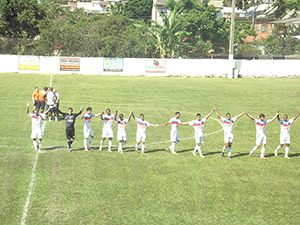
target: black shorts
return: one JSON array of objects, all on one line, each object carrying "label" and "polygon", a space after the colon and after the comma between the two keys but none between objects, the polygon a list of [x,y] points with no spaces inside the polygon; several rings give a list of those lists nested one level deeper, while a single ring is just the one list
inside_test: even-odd
[{"label": "black shorts", "polygon": [[40,109],[44,111],[45,107],[45,101],[39,100],[38,103],[38,109]]},{"label": "black shorts", "polygon": [[66,135],[67,139],[75,139],[75,128],[67,128],[66,131]]},{"label": "black shorts", "polygon": [[33,105],[37,107],[38,109],[38,101],[35,100]]}]

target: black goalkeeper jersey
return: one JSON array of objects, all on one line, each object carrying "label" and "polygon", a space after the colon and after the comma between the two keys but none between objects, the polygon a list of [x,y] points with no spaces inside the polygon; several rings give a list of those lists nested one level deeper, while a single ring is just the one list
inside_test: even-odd
[{"label": "black goalkeeper jersey", "polygon": [[74,114],[69,115],[69,113],[64,113],[59,110],[59,113],[63,115],[65,120],[66,125],[66,129],[72,128],[73,130],[75,122],[77,116],[81,114],[82,112],[83,111],[78,112],[80,113]]}]

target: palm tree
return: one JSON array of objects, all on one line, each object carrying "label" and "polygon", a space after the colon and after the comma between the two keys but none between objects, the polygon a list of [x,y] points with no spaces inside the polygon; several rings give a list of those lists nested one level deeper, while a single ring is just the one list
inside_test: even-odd
[{"label": "palm tree", "polygon": [[151,24],[150,27],[145,26],[140,24],[133,24],[137,27],[139,27],[145,30],[150,34],[156,38],[156,51],[159,51],[161,58],[174,58],[178,49],[182,44],[187,36],[191,34],[185,31],[185,24],[178,22],[179,18],[182,14],[181,14],[184,9],[182,8],[178,10],[176,5],[172,12],[167,15],[161,12],[155,4],[154,6],[159,13],[163,21],[163,24],[159,24],[159,23],[150,19]]}]

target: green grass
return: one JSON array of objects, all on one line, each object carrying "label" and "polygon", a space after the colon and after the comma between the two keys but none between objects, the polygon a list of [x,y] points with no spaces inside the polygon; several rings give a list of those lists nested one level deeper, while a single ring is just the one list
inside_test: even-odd
[{"label": "green grass", "polygon": [[[42,150],[46,152],[39,154],[33,191],[25,224],[299,224],[300,220],[299,141],[300,132],[298,119],[291,127],[290,161],[283,158],[284,148],[281,149],[278,157],[273,156],[274,149],[278,146],[280,127],[277,120],[266,126],[267,143],[266,152],[267,160],[259,160],[260,148],[251,159],[248,155],[255,144],[255,123],[246,116],[242,116],[234,125],[233,159],[222,158],[220,154],[223,144],[223,131],[205,136],[205,142],[201,146],[205,159],[190,155],[194,147],[194,128],[187,126],[179,126],[180,143],[176,147],[177,155],[173,155],[168,151],[170,126],[147,128],[146,155],[134,154],[136,123],[132,120],[126,127],[128,140],[123,155],[116,151],[117,144],[116,137],[117,125],[113,124],[115,137],[113,141],[113,153],[97,151],[101,137],[103,122],[98,118],[91,119],[95,136],[92,146],[96,149],[92,152],[83,152],[83,121],[77,118],[76,125],[76,137],[71,154],[66,150],[65,125],[63,120],[56,122],[46,122]],[[94,114],[109,108],[127,116],[132,109],[137,116],[143,112],[147,121],[154,124],[163,124],[174,116],[175,111],[181,111],[181,120],[185,122],[193,120],[197,113],[201,113],[204,118],[214,106],[223,117],[229,111],[234,117],[246,109],[250,115],[256,117],[263,112],[268,120],[275,115],[277,109],[281,109],[281,117],[287,113],[291,119],[299,111],[300,79],[238,79],[232,80],[220,78],[214,79],[186,78],[101,76],[53,75],[53,87],[58,89],[61,98],[60,109],[64,112],[71,106],[76,113],[82,107],[92,106]],[[25,112],[27,101],[31,102],[31,95],[35,86],[48,86],[51,75],[25,74],[0,74],[0,211],[0,224],[20,224],[30,181],[35,155],[31,138],[31,121]],[[205,124],[204,133],[208,134],[221,129],[219,122],[210,118]],[[104,147],[108,144],[106,139]]]}]

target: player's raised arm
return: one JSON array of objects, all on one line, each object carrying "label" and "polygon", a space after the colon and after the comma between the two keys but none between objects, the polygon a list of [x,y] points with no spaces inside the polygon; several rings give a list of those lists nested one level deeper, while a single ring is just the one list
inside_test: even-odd
[{"label": "player's raised arm", "polygon": [[[277,120],[280,121],[280,118],[278,113],[277,118]],[[300,110],[299,109],[299,111],[300,111]],[[298,112],[298,114],[299,114],[299,113]]]},{"label": "player's raised arm", "polygon": [[117,120],[117,110],[115,110],[114,119],[116,122]]},{"label": "player's raised arm", "polygon": [[189,123],[187,122],[184,122],[179,124],[183,125],[189,125]]},{"label": "player's raised arm", "polygon": [[216,114],[221,120],[221,115],[219,114],[215,108],[213,108],[213,112],[214,110]]},{"label": "player's raised arm", "polygon": [[132,110],[131,113],[131,114],[134,120],[136,120],[136,117],[134,115]]},{"label": "player's raised arm", "polygon": [[85,111],[82,111],[83,115],[82,113],[81,119],[83,119],[85,114]]},{"label": "player's raised arm", "polygon": [[102,111],[100,112],[101,120],[105,120],[103,118],[104,111]]},{"label": "player's raised arm", "polygon": [[29,112],[29,109],[30,103],[28,101],[26,108],[26,114],[30,113]]},{"label": "player's raised arm", "polygon": [[131,110],[129,117],[128,116],[128,121],[130,121],[131,117],[133,112]]},{"label": "player's raised arm", "polygon": [[275,116],[270,120],[269,119],[269,123],[274,121],[279,114],[279,110],[277,110],[277,112]]},{"label": "player's raised arm", "polygon": [[159,124],[153,125],[155,124],[151,124],[148,126],[153,127],[159,127]]},{"label": "player's raised arm", "polygon": [[298,117],[300,113],[300,109],[297,114],[294,118],[295,121]]},{"label": "player's raised arm", "polygon": [[245,111],[245,115],[246,115],[253,120],[255,120],[255,118],[247,113],[247,111]]},{"label": "player's raised arm", "polygon": [[79,112],[76,114],[74,114],[75,118],[82,113],[83,109],[82,107]]},{"label": "player's raised arm", "polygon": [[212,109],[212,111],[204,118],[207,119],[211,116],[212,112],[213,114],[214,109]]},{"label": "player's raised arm", "polygon": [[237,119],[241,117],[241,116],[245,114],[245,112],[243,112],[237,116],[236,117]]}]

